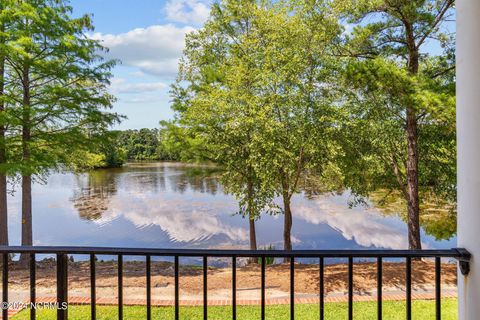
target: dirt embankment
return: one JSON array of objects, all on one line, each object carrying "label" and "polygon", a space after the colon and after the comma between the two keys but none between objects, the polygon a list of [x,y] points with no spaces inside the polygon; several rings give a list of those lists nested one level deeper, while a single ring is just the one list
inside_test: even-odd
[{"label": "dirt embankment", "polygon": [[[174,291],[174,269],[172,263],[152,261],[152,294],[159,298],[172,298]],[[144,297],[146,281],[144,262],[125,261],[123,269],[123,282],[125,295],[132,297]],[[266,279],[267,297],[278,297],[289,293],[290,266],[286,264],[266,265]],[[96,261],[97,296],[111,297],[116,295],[118,281],[116,261]],[[315,295],[319,293],[319,267],[314,264],[295,264],[295,294]],[[256,265],[249,265],[237,269],[237,286],[239,298],[258,298],[261,281],[260,276],[260,267]],[[203,295],[203,271],[201,267],[193,266],[180,266],[180,291],[183,298],[197,298]],[[231,268],[212,268],[208,269],[208,289],[210,298],[227,299],[231,298],[232,273]],[[69,294],[77,296],[90,296],[90,269],[89,262],[69,262]],[[377,285],[377,267],[375,263],[354,263],[354,273],[353,278],[355,295],[370,295]],[[348,281],[348,266],[344,264],[325,265],[325,294],[339,293],[346,293]],[[54,260],[37,261],[37,295],[54,295],[56,291],[56,265]],[[435,284],[434,261],[413,261],[412,270],[413,288],[419,290],[430,290]],[[405,290],[405,264],[401,263],[383,262],[383,290]],[[29,292],[29,270],[21,268],[13,263],[10,267],[10,291],[19,294]],[[456,283],[456,264],[446,263],[442,265],[442,282],[445,287],[454,287]]]}]

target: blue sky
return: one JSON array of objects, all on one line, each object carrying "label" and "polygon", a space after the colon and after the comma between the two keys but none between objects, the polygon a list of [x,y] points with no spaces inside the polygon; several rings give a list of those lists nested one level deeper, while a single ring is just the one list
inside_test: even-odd
[{"label": "blue sky", "polygon": [[169,86],[175,79],[178,62],[182,52],[185,34],[199,28],[208,16],[210,0],[71,0],[75,15],[89,13],[93,14],[95,29],[94,38],[102,40],[105,46],[110,49],[109,57],[122,60],[122,64],[115,68],[112,82],[111,91],[118,99],[114,106],[114,110],[128,117],[119,127],[120,129],[149,128],[158,127],[159,120],[172,119],[173,113],[170,108]]},{"label": "blue sky", "polygon": [[[152,128],[157,127],[160,120],[172,119],[173,115],[170,105],[169,88],[175,79],[178,67],[178,60],[181,56],[184,45],[185,34],[199,28],[207,18],[209,14],[211,0],[71,0],[75,16],[87,13],[93,14],[95,29],[93,37],[103,41],[104,45],[110,49],[109,57],[121,60],[122,64],[115,68],[112,82],[111,91],[118,99],[114,106],[115,111],[128,117],[118,128],[123,129],[131,129],[147,127]],[[440,54],[441,50],[436,42],[426,43],[424,51]],[[446,24],[446,28],[453,32],[456,26],[452,22]]]}]

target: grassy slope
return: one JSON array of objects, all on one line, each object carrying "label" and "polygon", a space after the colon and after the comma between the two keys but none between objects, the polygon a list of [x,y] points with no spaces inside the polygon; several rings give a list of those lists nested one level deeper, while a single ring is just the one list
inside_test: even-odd
[{"label": "grassy slope", "polygon": [[[424,320],[435,319],[435,301],[413,301],[413,319],[420,319]],[[376,319],[376,302],[355,302],[354,307],[354,320]],[[405,319],[405,303],[400,301],[389,301],[384,303],[384,318],[390,320]],[[347,303],[326,303],[325,319],[347,319]],[[302,320],[318,319],[318,305],[297,305],[295,309],[295,319]],[[266,319],[289,320],[289,305],[278,305],[266,307]],[[260,319],[260,306],[238,306],[237,311],[237,319],[241,320]],[[457,319],[457,299],[442,299],[442,319],[447,320]],[[90,318],[90,306],[71,306],[69,310],[69,320],[82,320]],[[231,319],[231,307],[209,307],[209,320],[220,320]],[[180,311],[180,318],[189,320],[198,319],[203,319],[203,309],[199,307],[182,307]],[[132,320],[145,319],[146,315],[145,307],[124,307],[124,319]],[[118,319],[116,307],[104,306],[97,306],[97,319],[102,320]],[[173,307],[152,308],[152,319],[174,319]],[[56,310],[37,310],[37,320],[51,320],[56,319]],[[29,320],[29,311],[23,311],[12,319],[19,320]]]}]

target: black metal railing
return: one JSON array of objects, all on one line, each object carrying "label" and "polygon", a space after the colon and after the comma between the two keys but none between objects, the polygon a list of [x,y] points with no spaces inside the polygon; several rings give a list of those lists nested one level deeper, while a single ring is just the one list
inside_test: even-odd
[{"label": "black metal railing", "polygon": [[[10,247],[0,246],[3,264],[2,270],[3,302],[8,302],[8,285],[9,273],[8,262],[10,254],[22,254],[30,256],[30,303],[36,303],[36,255],[51,254],[56,255],[57,271],[57,304],[61,305],[68,302],[68,255],[88,255],[90,260],[91,306],[91,319],[96,319],[96,276],[95,263],[97,255],[112,255],[118,257],[118,318],[123,320],[123,256],[142,256],[146,258],[146,319],[151,320],[151,257],[174,257],[174,311],[175,319],[179,319],[180,300],[179,295],[179,257],[194,257],[201,258],[203,263],[203,318],[208,319],[208,306],[207,302],[208,286],[208,257],[215,257],[231,258],[232,278],[232,320],[237,318],[237,302],[236,298],[237,288],[236,278],[237,258],[245,257],[259,259],[261,271],[261,320],[265,319],[265,272],[266,258],[288,258],[290,265],[290,320],[295,318],[294,292],[295,280],[295,259],[304,258],[319,258],[319,319],[324,319],[325,303],[324,276],[325,258],[348,258],[348,320],[353,319],[353,272],[354,258],[362,258],[377,259],[377,313],[378,319],[382,319],[382,263],[384,259],[399,258],[406,258],[406,319],[410,320],[412,316],[412,259],[425,258],[435,258],[435,285],[436,319],[441,319],[441,258],[454,258],[458,260],[461,272],[466,275],[469,271],[470,253],[464,249],[434,250],[301,250],[289,251],[267,250],[258,251],[242,250],[205,250],[171,249],[104,248],[99,247]],[[57,319],[68,319],[68,309],[57,308]],[[30,308],[30,319],[36,319],[35,308]],[[4,320],[8,319],[8,310],[4,309],[2,313]]]}]

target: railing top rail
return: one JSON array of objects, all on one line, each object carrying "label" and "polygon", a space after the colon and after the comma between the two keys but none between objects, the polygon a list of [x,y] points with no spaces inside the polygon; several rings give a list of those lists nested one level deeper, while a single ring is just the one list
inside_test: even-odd
[{"label": "railing top rail", "polygon": [[48,254],[87,254],[110,255],[120,255],[143,256],[147,255],[156,256],[167,256],[200,257],[204,256],[213,257],[285,257],[308,258],[328,257],[337,258],[348,257],[369,258],[382,257],[391,258],[414,257],[450,257],[465,260],[470,258],[468,251],[462,248],[444,249],[412,250],[294,250],[290,251],[280,250],[229,250],[207,249],[169,249],[147,248],[132,248],[98,247],[60,246],[0,246],[0,253],[25,253]]}]

